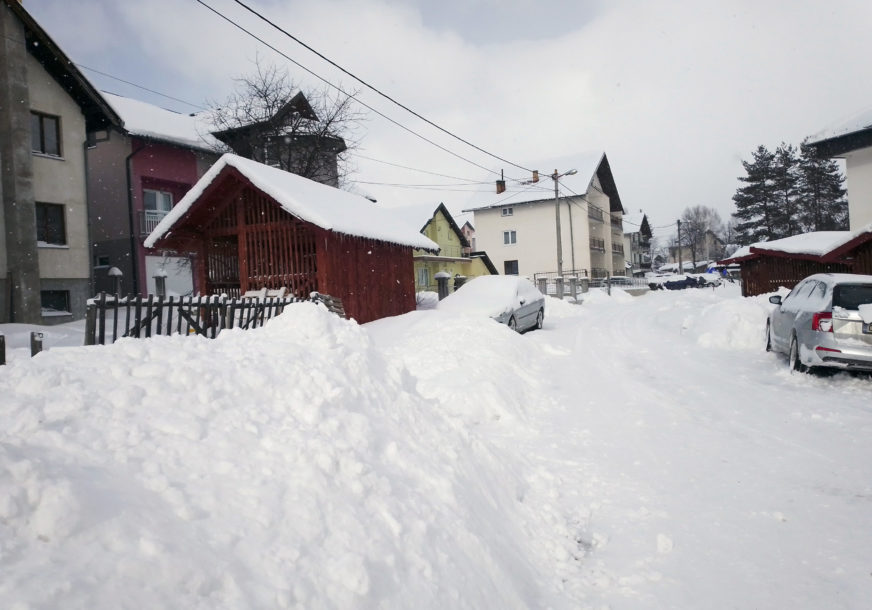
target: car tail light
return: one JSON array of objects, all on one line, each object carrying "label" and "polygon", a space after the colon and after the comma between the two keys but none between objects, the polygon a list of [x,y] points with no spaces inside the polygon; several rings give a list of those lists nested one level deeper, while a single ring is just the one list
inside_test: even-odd
[{"label": "car tail light", "polygon": [[813,314],[812,326],[812,330],[823,332],[833,332],[832,316],[832,312],[820,312]]}]

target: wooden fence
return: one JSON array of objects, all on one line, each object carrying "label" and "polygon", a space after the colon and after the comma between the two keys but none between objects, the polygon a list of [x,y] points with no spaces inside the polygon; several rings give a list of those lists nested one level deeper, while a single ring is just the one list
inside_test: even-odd
[{"label": "wooden fence", "polygon": [[234,328],[250,329],[262,326],[268,320],[280,314],[287,305],[308,300],[324,303],[330,310],[341,315],[342,300],[313,292],[310,299],[303,299],[293,296],[261,298],[257,299],[219,296],[173,297],[137,296],[119,297],[102,293],[97,297],[88,301],[86,313],[85,345],[101,345],[114,342],[121,337],[146,338],[157,335],[199,335],[214,339],[222,330]]}]

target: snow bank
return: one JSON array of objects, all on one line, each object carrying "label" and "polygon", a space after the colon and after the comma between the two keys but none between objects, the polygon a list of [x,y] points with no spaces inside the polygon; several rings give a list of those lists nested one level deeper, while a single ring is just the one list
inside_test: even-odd
[{"label": "snow bank", "polygon": [[704,306],[698,315],[689,320],[685,332],[694,337],[700,346],[727,349],[759,349],[764,345],[766,321],[773,306],[768,301],[769,294],[749,298],[723,300]]},{"label": "snow bank", "polygon": [[[455,412],[464,412],[463,388],[431,376],[415,382],[401,364],[387,361],[374,348],[367,331],[308,302],[292,306],[262,329],[224,333],[214,341],[189,336],[122,341],[107,347],[52,349],[34,358],[16,361],[0,371],[4,423],[0,440],[0,606],[114,608],[135,606],[200,608],[525,607],[545,605],[520,520],[514,459],[491,452],[458,420],[439,408],[456,399]],[[470,398],[477,401],[492,389],[506,396],[514,389],[483,382]],[[481,416],[494,417],[498,397],[492,397]],[[423,370],[426,361],[409,358],[406,363]],[[495,324],[482,332],[498,335],[502,328]],[[506,410],[519,417],[517,406]]]}]

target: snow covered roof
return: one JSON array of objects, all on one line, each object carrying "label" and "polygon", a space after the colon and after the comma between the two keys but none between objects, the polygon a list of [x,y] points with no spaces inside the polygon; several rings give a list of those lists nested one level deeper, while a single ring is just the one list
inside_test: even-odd
[{"label": "snow covered roof", "polygon": [[456,234],[462,246],[469,247],[469,243],[444,203],[440,203],[434,208],[432,204],[418,204],[393,208],[387,210],[400,220],[409,226],[422,232],[440,209]]},{"label": "snow covered roof", "polygon": [[857,132],[872,129],[872,109],[868,109],[852,116],[845,120],[841,120],[823,129],[809,138],[809,144],[813,144]]},{"label": "snow covered roof", "polygon": [[222,156],[202,177],[158,225],[145,241],[145,247],[153,247],[159,239],[167,235],[175,225],[191,208],[211,183],[228,167],[236,169],[255,187],[271,197],[289,213],[300,219],[325,229],[348,235],[374,239],[438,252],[439,247],[429,239],[393,215],[390,210],[378,207],[366,198],[275,168],[228,153]]},{"label": "snow covered roof", "polygon": [[849,248],[859,240],[872,239],[872,223],[860,229],[853,231],[825,231],[811,232],[781,239],[769,241],[759,242],[740,248],[729,257],[718,262],[725,263],[736,262],[750,258],[760,254],[791,255],[802,257],[823,258],[832,258],[841,254],[845,249]]},{"label": "snow covered roof", "polygon": [[205,113],[201,113],[189,115],[175,112],[141,101],[105,92],[100,93],[121,118],[125,130],[131,135],[155,139],[188,147],[209,151],[220,150],[224,145],[209,132],[210,127]]},{"label": "snow covered roof", "polygon": [[[573,155],[568,158],[571,166],[558,171],[576,170],[576,174],[560,177],[560,184],[566,187],[566,191],[562,192],[561,196],[574,193],[583,195],[591,185],[598,170],[605,157],[605,152],[601,150]],[[551,170],[540,170],[538,183],[523,186],[526,190],[527,197],[520,201],[514,201],[504,194],[493,195],[494,200],[489,203],[462,210],[466,212],[494,208],[537,203],[554,199],[554,186],[551,177]]]},{"label": "snow covered roof", "polygon": [[625,234],[640,232],[644,221],[647,216],[641,211],[637,213],[625,214],[622,218],[623,229]]}]

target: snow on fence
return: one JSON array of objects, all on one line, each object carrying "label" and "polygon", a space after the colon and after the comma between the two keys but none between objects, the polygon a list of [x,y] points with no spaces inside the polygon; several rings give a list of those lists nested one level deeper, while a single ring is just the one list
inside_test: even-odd
[{"label": "snow on fence", "polygon": [[88,302],[86,313],[85,345],[103,345],[123,337],[146,338],[156,335],[195,334],[214,339],[222,330],[232,328],[251,329],[261,326],[268,320],[280,314],[288,304],[309,301],[323,303],[330,311],[344,317],[344,310],[340,299],[313,292],[308,300],[294,296],[252,298],[220,296],[157,297],[153,295],[120,297],[103,293]]}]

